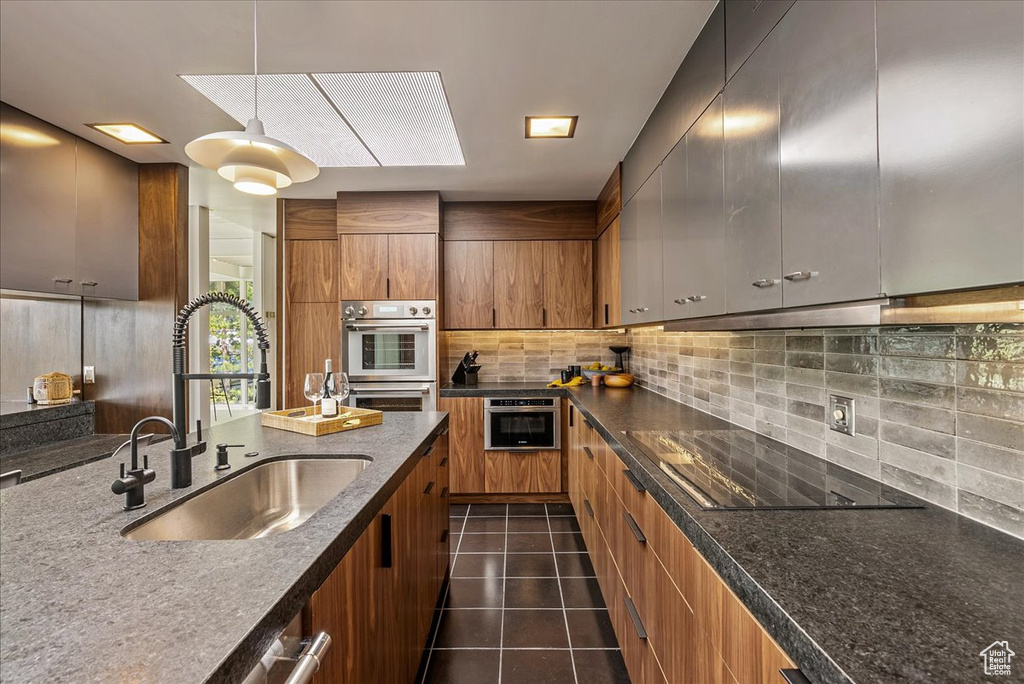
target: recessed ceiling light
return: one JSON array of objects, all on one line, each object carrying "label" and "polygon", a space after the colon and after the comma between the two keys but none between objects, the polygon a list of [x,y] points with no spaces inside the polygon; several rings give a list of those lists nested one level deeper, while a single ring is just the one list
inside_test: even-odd
[{"label": "recessed ceiling light", "polygon": [[573,138],[578,116],[527,116],[525,121],[526,125],[526,138]]},{"label": "recessed ceiling light", "polygon": [[125,144],[165,144],[168,142],[152,133],[133,123],[94,123],[85,125],[116,139]]}]

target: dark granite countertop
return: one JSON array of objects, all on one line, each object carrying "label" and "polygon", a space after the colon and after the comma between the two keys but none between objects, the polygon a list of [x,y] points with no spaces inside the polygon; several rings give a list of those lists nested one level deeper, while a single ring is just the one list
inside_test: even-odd
[{"label": "dark granite countertop", "polygon": [[[193,459],[194,486],[171,492],[168,479],[168,442],[151,446],[148,451],[158,479],[147,487],[148,508],[124,513],[120,499],[109,491],[117,470],[112,463],[100,461],[0,491],[0,655],[4,682],[158,682],[162,684],[240,681],[338,563],[411,469],[448,418],[443,413],[389,413],[382,425],[317,438],[261,427],[257,415],[208,429],[207,441],[246,444],[244,449],[231,449],[231,471],[214,471],[214,448]],[[283,534],[252,541],[130,541],[118,534],[128,524],[179,498],[189,496],[264,460],[297,455],[327,457],[353,454],[373,461],[345,490],[301,526]],[[257,459],[244,458],[243,451],[259,450]]]},{"label": "dark granite countertop", "polygon": [[74,399],[70,403],[56,405],[28,404],[23,401],[0,401],[0,427],[11,427],[61,419],[72,416],[95,412],[95,405],[93,401],[85,401]]},{"label": "dark granite countertop", "polygon": [[[26,482],[110,457],[120,444],[128,440],[128,435],[106,434],[96,434],[49,444],[36,448],[0,456],[0,472],[22,470],[22,482]],[[154,439],[154,443],[169,439],[169,435],[157,435]],[[121,453],[127,456],[127,450]]]},{"label": "dark granite countertop", "polygon": [[440,397],[491,397],[496,396],[515,397],[564,396],[565,390],[561,388],[548,388],[546,382],[486,382],[475,385],[457,385],[450,382],[442,385],[439,391]]},{"label": "dark granite countertop", "polygon": [[[597,389],[585,387],[562,391],[591,422],[685,534],[814,684],[972,683],[994,681],[984,675],[980,652],[995,640],[1006,641],[1019,652],[1024,642],[1024,541],[937,507],[898,510],[744,511],[702,511],[653,462],[623,439],[622,431],[650,429],[692,430],[741,428],[643,389]],[[1023,660],[1012,676],[999,681],[1024,681]]]}]

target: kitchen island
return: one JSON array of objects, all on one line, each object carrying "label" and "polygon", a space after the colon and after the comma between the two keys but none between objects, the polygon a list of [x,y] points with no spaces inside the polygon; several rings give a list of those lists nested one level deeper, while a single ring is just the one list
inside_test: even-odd
[{"label": "kitchen island", "polygon": [[[147,508],[126,513],[109,487],[118,474],[116,462],[99,461],[0,492],[0,653],[4,682],[106,682],[117,681],[181,683],[240,681],[332,572],[389,498],[394,494],[448,422],[441,412],[387,414],[384,424],[317,438],[262,427],[256,415],[206,430],[209,450],[193,459],[193,486],[178,490],[168,489],[169,441],[146,448],[158,479],[146,488]],[[363,458],[370,463],[345,489],[298,528],[257,540],[138,541],[122,538],[123,528],[175,501],[193,495],[260,462],[298,456]],[[215,443],[245,444],[230,451],[231,470],[215,471]]]}]

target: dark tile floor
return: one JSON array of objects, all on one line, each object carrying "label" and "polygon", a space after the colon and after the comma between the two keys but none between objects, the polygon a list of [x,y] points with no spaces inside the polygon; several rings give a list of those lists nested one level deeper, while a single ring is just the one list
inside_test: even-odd
[{"label": "dark tile floor", "polygon": [[452,575],[429,653],[423,684],[630,684],[607,611],[570,504],[472,504],[452,507]]}]

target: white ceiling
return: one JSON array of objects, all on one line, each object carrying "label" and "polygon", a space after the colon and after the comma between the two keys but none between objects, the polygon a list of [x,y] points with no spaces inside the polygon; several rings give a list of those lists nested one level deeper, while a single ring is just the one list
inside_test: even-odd
[{"label": "white ceiling", "polygon": [[[339,190],[440,190],[446,200],[594,199],[616,162],[623,157],[711,11],[717,0],[647,1],[334,2],[260,0],[260,72],[440,71],[466,159],[465,167],[324,168],[316,180],[287,188],[283,197],[332,197]],[[133,0],[93,1],[3,0],[0,4],[0,99],[139,162],[188,161],[182,147],[196,136],[242,126],[180,79],[177,74],[252,73],[252,4],[246,0],[163,2]],[[273,225],[262,225],[273,203],[248,206],[225,181],[207,173],[191,182],[192,202],[203,201],[240,224],[273,233]],[[86,122],[133,121],[170,141],[171,145],[127,147],[83,126]],[[579,123],[573,140],[524,140],[525,115],[579,114]],[[252,222],[230,214],[254,210],[263,219]]]}]

